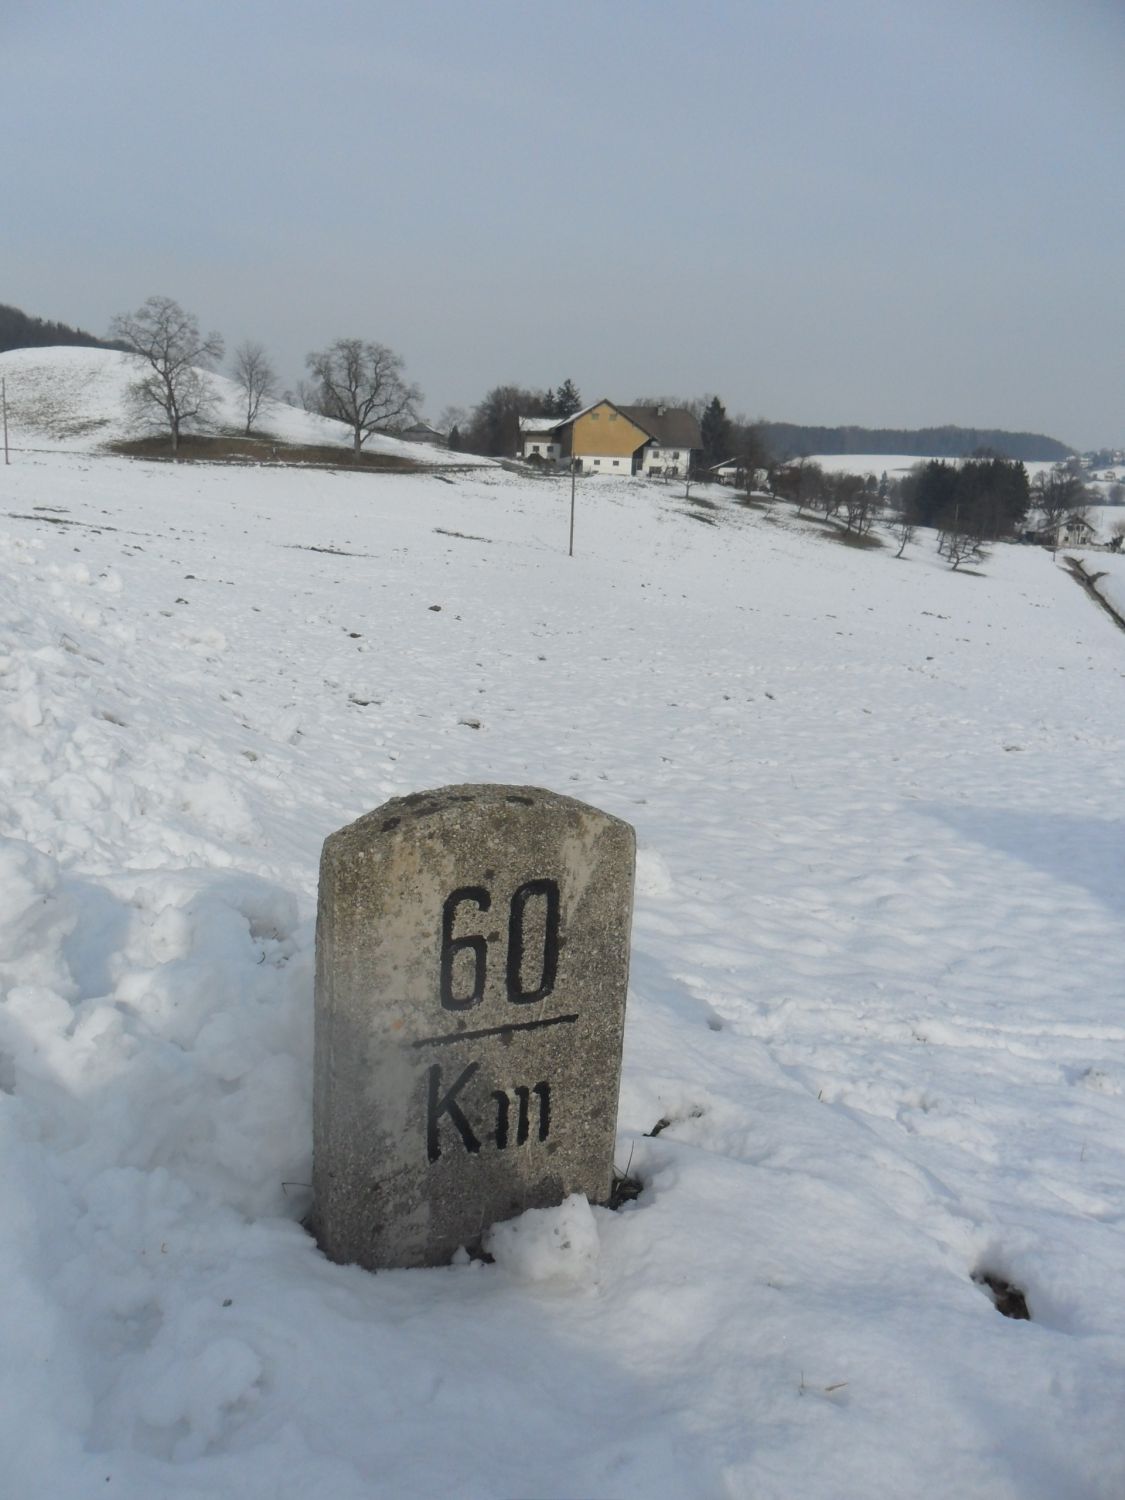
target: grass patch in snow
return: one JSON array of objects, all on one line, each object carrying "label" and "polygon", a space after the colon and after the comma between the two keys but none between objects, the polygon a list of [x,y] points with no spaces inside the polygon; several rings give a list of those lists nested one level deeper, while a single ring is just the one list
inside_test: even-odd
[{"label": "grass patch in snow", "polygon": [[[224,434],[215,435],[191,433],[180,436],[179,461],[280,466],[304,466],[349,470],[357,469],[399,473],[422,472],[424,467],[410,459],[364,450],[357,457],[351,450],[331,445],[292,444],[268,437]],[[161,461],[173,459],[170,436],[159,434],[115,441],[107,446],[116,455]]]},{"label": "grass patch in snow", "polygon": [[823,526],[820,535],[826,539],[833,540],[844,546],[860,550],[881,550],[885,545],[882,539],[872,532],[860,533],[849,531],[829,523]]}]

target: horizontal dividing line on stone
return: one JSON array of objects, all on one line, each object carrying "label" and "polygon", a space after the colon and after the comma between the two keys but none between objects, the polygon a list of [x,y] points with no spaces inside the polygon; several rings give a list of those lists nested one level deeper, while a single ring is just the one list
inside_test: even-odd
[{"label": "horizontal dividing line on stone", "polygon": [[511,1023],[475,1030],[469,1030],[416,1040],[410,1043],[411,1048],[416,1049],[428,1046],[438,1046],[519,1031],[526,1031],[575,1022],[578,1018],[577,1013],[517,1023]]}]

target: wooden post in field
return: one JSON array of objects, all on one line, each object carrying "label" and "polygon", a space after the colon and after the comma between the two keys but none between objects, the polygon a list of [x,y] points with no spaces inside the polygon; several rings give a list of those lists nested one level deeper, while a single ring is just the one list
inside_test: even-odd
[{"label": "wooden post in field", "polygon": [[3,414],[4,460],[7,466],[10,462],[9,453],[6,396],[6,380],[0,379],[0,406],[2,406]]}]

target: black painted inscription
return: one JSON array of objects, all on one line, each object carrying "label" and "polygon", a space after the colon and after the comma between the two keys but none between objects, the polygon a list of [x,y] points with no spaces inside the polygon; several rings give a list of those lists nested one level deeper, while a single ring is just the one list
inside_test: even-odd
[{"label": "black painted inscription", "polygon": [[[497,1150],[506,1150],[510,1145],[521,1146],[527,1144],[532,1135],[531,1102],[534,1097],[538,1103],[538,1118],[535,1137],[540,1143],[548,1139],[551,1123],[551,1094],[549,1082],[542,1081],[531,1087],[522,1086],[492,1091],[491,1098],[496,1107],[496,1125],[491,1137]],[[457,1096],[479,1070],[479,1064],[471,1063],[463,1070],[452,1085],[442,1094],[442,1067],[438,1064],[431,1065],[428,1074],[427,1156],[432,1165],[442,1157],[441,1121],[446,1115],[468,1153],[475,1155],[481,1151],[481,1139],[457,1101]],[[516,1101],[514,1139],[512,1098],[513,1094]]]},{"label": "black painted inscription", "polygon": [[[487,940],[480,934],[455,938],[453,932],[459,905],[472,901],[482,913],[491,908],[491,896],[484,887],[462,887],[452,892],[443,903],[440,978],[441,1005],[446,1009],[457,1011],[469,1009],[480,1002],[484,994],[486,979]],[[461,952],[471,953],[473,960],[473,985],[468,995],[458,996],[454,994],[454,963]]]},{"label": "black painted inscription", "polygon": [[[515,1141],[516,1146],[526,1144],[530,1137],[530,1103],[533,1095],[539,1101],[539,1115],[537,1131],[537,1139],[544,1142],[550,1133],[551,1114],[550,1107],[550,1086],[545,1080],[531,1087],[517,1086],[510,1091],[516,1096],[518,1107]],[[508,1090],[493,1091],[492,1098],[497,1104],[497,1123],[494,1137],[497,1149],[504,1150],[510,1145],[511,1098]]]},{"label": "black painted inscription", "polygon": [[[547,879],[528,881],[513,894],[510,910],[506,980],[508,1001],[517,1004],[534,1003],[546,998],[553,990],[557,974],[559,947],[559,888],[557,882]],[[539,897],[544,903],[543,934],[539,979],[534,989],[524,990],[523,985],[527,911],[528,903]]]},{"label": "black painted inscription", "polygon": [[431,1065],[428,1075],[427,1152],[429,1162],[434,1163],[441,1157],[440,1121],[443,1115],[447,1115],[456,1129],[467,1152],[474,1155],[480,1151],[480,1143],[466,1117],[456,1102],[456,1096],[479,1069],[479,1063],[471,1063],[466,1067],[448,1090],[441,1095],[442,1071],[440,1064]]},{"label": "black painted inscription", "polygon": [[497,1106],[497,1124],[495,1134],[496,1149],[502,1150],[507,1148],[509,1136],[510,1099],[507,1091],[496,1091],[491,1095]]},{"label": "black painted inscription", "polygon": [[532,1092],[538,1097],[540,1104],[540,1114],[538,1132],[538,1141],[545,1141],[549,1134],[551,1120],[550,1087],[546,1080],[534,1085]]},{"label": "black painted inscription", "polygon": [[[560,893],[557,881],[538,878],[524,883],[514,893],[510,901],[505,968],[506,996],[511,1004],[535,1004],[551,994],[557,980],[560,940]],[[486,989],[489,942],[499,934],[488,937],[481,933],[453,936],[461,907],[471,905],[481,914],[491,910],[492,895],[484,886],[464,886],[452,891],[442,906],[440,969],[440,998],[443,1009],[463,1012],[481,1003]],[[539,939],[536,952],[528,953],[528,923],[533,922]],[[464,963],[457,962],[461,955],[470,955],[471,975],[466,975]],[[471,985],[466,991],[465,982],[471,976]],[[458,976],[462,987],[458,993]]]}]

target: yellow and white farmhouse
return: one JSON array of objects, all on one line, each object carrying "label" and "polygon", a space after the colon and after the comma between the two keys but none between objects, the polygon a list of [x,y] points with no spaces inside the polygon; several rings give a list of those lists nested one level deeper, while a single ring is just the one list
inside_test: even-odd
[{"label": "yellow and white farmhouse", "polygon": [[554,465],[573,466],[580,472],[676,478],[688,475],[693,453],[701,447],[699,421],[687,409],[662,406],[620,405],[603,399],[566,418],[525,417],[520,419],[522,457]]}]

